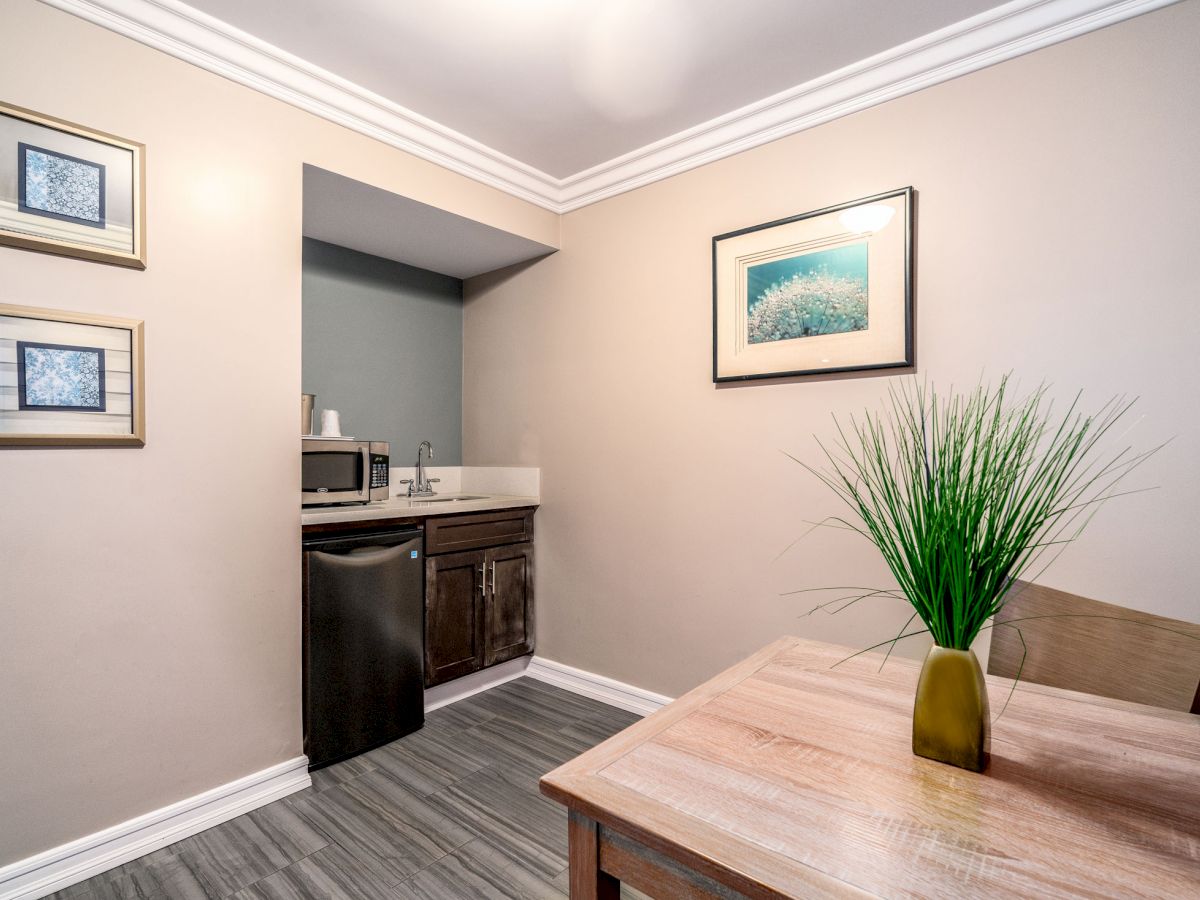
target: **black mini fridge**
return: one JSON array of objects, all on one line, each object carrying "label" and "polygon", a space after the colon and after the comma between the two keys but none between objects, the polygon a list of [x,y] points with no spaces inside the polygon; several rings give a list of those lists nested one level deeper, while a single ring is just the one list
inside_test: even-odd
[{"label": "black mini fridge", "polygon": [[423,598],[424,566],[421,530],[409,527],[363,534],[325,534],[306,537],[303,543],[303,660],[304,748],[312,770],[349,758],[419,729],[423,724]]}]

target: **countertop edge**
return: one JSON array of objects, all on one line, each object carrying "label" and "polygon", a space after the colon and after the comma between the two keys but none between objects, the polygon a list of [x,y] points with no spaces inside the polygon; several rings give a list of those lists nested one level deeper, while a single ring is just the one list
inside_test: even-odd
[{"label": "countertop edge", "polygon": [[490,495],[485,499],[474,501],[435,502],[425,501],[410,501],[406,498],[393,498],[389,500],[351,506],[301,510],[301,526],[349,523],[394,519],[416,519],[518,508],[540,506],[540,498],[535,496]]}]

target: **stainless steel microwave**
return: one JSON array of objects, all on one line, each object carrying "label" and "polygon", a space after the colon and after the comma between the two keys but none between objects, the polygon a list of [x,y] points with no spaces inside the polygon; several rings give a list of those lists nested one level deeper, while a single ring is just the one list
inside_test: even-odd
[{"label": "stainless steel microwave", "polygon": [[375,500],[386,500],[389,496],[389,443],[313,437],[304,437],[302,441],[302,506],[311,506],[354,503],[365,503]]}]

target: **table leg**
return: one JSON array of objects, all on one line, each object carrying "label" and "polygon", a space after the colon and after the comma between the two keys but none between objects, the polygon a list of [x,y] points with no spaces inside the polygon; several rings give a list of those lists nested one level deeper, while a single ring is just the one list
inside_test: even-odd
[{"label": "table leg", "polygon": [[569,810],[568,836],[569,842],[569,875],[571,900],[620,900],[620,882],[615,878],[601,871],[599,867],[599,841],[598,826],[595,821],[573,810]]}]

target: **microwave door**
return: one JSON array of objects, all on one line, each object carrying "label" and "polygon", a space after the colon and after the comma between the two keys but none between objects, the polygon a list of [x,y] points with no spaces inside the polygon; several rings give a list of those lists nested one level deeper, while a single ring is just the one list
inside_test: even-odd
[{"label": "microwave door", "polygon": [[320,444],[314,441],[306,444],[302,458],[302,501],[304,505],[323,505],[328,504],[366,502],[369,495],[369,469],[370,460],[369,445],[364,442],[344,443],[335,447],[328,446],[331,442]]}]

